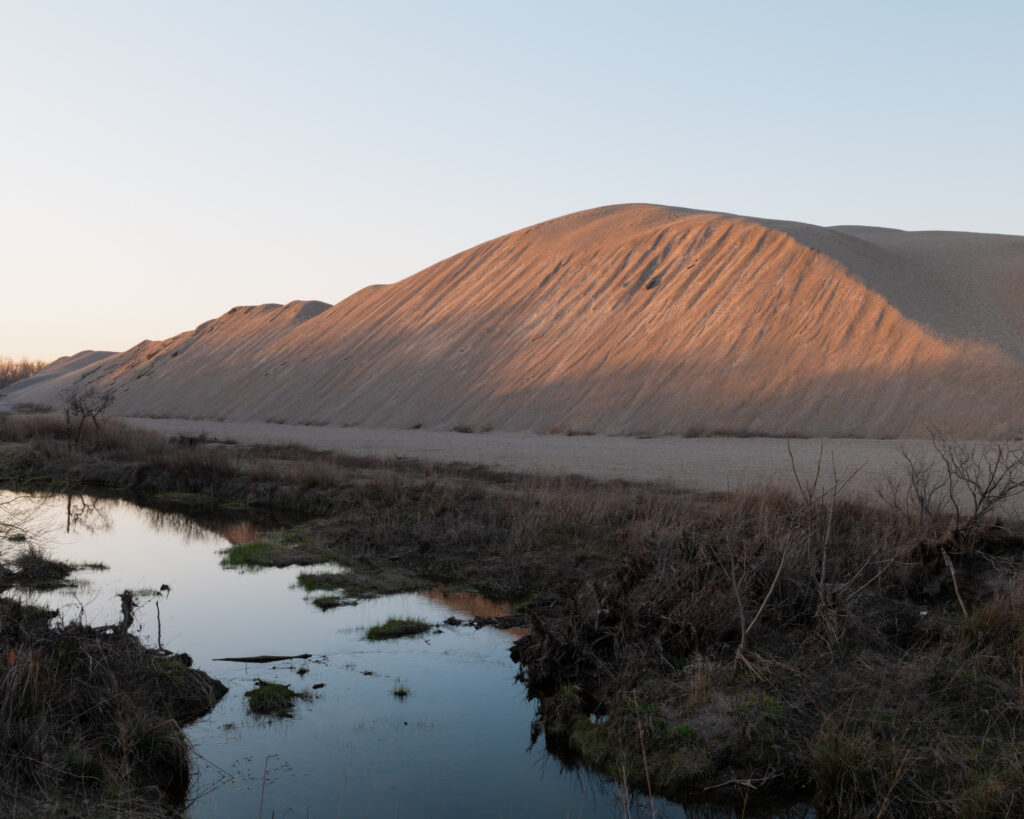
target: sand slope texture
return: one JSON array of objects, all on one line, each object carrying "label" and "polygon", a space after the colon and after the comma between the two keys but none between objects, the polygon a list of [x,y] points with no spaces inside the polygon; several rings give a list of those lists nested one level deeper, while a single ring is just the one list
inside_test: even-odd
[{"label": "sand slope texture", "polygon": [[124,353],[66,358],[9,391],[6,400],[55,405],[61,388],[90,384],[117,391],[116,411],[123,415],[383,427],[654,435],[750,434],[809,436],[912,437],[926,435],[930,425],[963,437],[1013,437],[1024,431],[1024,237],[944,232],[911,233],[872,227],[825,227],[650,205],[619,205],[571,214],[483,243],[393,285],[367,288],[333,306],[317,302],[242,307],[168,340],[143,342]]}]

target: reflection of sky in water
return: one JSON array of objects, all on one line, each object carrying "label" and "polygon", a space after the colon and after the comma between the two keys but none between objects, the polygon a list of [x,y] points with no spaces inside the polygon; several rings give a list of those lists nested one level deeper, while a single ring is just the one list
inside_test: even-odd
[{"label": "reflection of sky in water", "polygon": [[[362,637],[366,628],[389,617],[419,617],[438,624],[453,614],[501,613],[493,604],[455,594],[402,594],[321,613],[295,584],[298,568],[237,571],[221,569],[219,552],[229,541],[177,516],[160,515],[119,501],[83,501],[87,510],[68,534],[66,498],[47,501],[37,519],[55,556],[76,563],[103,561],[111,570],[79,572],[83,585],[73,591],[32,595],[33,602],[59,608],[68,620],[85,607],[87,621],[95,625],[120,619],[114,591],[172,587],[167,597],[145,598],[134,628],[149,644],[156,644],[156,606],[159,601],[163,646],[192,654],[197,666],[225,682],[231,689],[213,713],[187,730],[197,750],[194,817],[256,816],[266,766],[263,816],[405,816],[544,816],[609,817],[623,815],[617,790],[598,778],[565,771],[541,746],[529,749],[532,709],[507,653],[512,637],[495,629],[440,626],[441,633],[371,644]],[[313,702],[298,704],[295,720],[259,721],[245,715],[243,694],[257,677],[306,689],[323,682]],[[301,660],[267,666],[213,661],[214,657],[313,653],[306,676],[297,673]],[[681,807],[659,801],[658,816],[686,816]],[[403,701],[391,695],[398,678],[413,692]],[[633,805],[634,815],[649,815],[645,806]]]}]

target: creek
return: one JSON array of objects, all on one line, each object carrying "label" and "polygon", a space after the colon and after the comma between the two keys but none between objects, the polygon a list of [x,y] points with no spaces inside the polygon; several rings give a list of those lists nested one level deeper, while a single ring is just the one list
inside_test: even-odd
[{"label": "creek", "polygon": [[[614,782],[563,763],[545,751],[543,738],[531,743],[534,709],[517,677],[508,649],[517,635],[487,627],[445,625],[445,619],[503,614],[504,608],[475,594],[437,589],[423,593],[391,595],[321,612],[296,582],[298,567],[240,571],[221,567],[223,549],[258,537],[262,527],[243,520],[198,523],[184,515],[159,513],[119,500],[84,496],[20,497],[19,502],[32,506],[33,529],[52,557],[78,564],[103,563],[107,568],[76,571],[74,588],[18,594],[28,602],[58,610],[64,622],[80,617],[94,626],[121,619],[116,593],[128,588],[142,592],[133,631],[147,644],[189,653],[197,666],[228,685],[229,692],[211,713],[185,729],[195,751],[189,814],[196,817],[309,817],[364,816],[397,817],[588,817],[651,816],[646,795],[628,795]],[[248,714],[244,695],[260,678],[311,692],[311,700],[298,702],[293,718],[269,719]],[[366,640],[366,629],[391,617],[420,618],[437,625],[424,635],[377,642]],[[733,813],[654,800],[658,817],[729,816]],[[264,664],[219,661],[215,657],[308,654],[312,658]]]}]

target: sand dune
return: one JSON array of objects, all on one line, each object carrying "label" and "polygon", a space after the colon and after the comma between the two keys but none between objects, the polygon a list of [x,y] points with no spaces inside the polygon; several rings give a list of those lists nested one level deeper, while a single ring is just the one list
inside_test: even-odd
[{"label": "sand dune", "polygon": [[58,390],[73,383],[94,383],[117,390],[116,410],[125,415],[409,428],[565,431],[642,435],[762,434],[819,436],[910,437],[925,434],[930,424],[961,436],[1002,437],[1024,433],[1024,238],[964,233],[912,233],[867,227],[832,228],[649,205],[621,205],[571,214],[486,242],[390,286],[368,288],[331,307],[318,301],[238,308],[187,333],[53,373],[10,391],[8,400],[53,404]]}]

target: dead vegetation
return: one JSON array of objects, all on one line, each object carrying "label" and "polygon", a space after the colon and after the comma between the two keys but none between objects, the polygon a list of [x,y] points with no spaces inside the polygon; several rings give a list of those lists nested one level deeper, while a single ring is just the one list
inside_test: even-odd
[{"label": "dead vegetation", "polygon": [[[93,628],[80,622],[52,623],[58,613],[0,595],[0,785],[0,811],[14,815],[49,816],[157,816],[179,812],[188,787],[190,749],[180,726],[208,712],[227,690],[220,683],[194,668],[188,656],[145,647],[130,632],[136,606],[135,594],[127,590],[120,595],[122,615],[119,623]],[[0,499],[0,524],[15,520],[18,526],[0,525],[7,541],[0,543],[0,593],[39,591],[72,584],[72,572],[81,567],[51,558],[34,541],[30,506]]]},{"label": "dead vegetation", "polygon": [[660,791],[681,795],[719,781],[741,791],[806,790],[827,816],[1005,815],[1019,809],[1023,798],[1024,660],[1021,535],[995,516],[1000,505],[985,505],[985,497],[1011,497],[1023,476],[1015,456],[995,446],[980,466],[963,469],[962,449],[951,449],[950,474],[995,475],[977,482],[986,489],[955,508],[924,514],[909,506],[883,509],[845,502],[839,477],[800,485],[798,497],[769,491],[723,498],[627,541],[615,572],[586,581],[554,614],[533,616],[533,629],[513,649],[529,687],[540,703],[539,722],[552,746],[640,786],[649,778]]},{"label": "dead vegetation", "polygon": [[192,668],[189,656],[143,648],[139,640],[119,627],[91,628],[78,623],[50,626],[53,614],[0,597],[0,771],[0,806],[13,815],[150,816],[174,814],[186,798],[189,772],[189,746],[180,726],[206,713],[227,691],[219,682]]},{"label": "dead vegetation", "polygon": [[1024,806],[1024,722],[1024,568],[1021,533],[1004,509],[1024,484],[1024,457],[1013,448],[937,444],[935,462],[914,464],[883,492],[885,503],[861,504],[845,497],[845,477],[824,463],[810,480],[796,482],[796,490],[702,495],[662,486],[496,474],[479,468],[347,458],[284,447],[247,447],[205,440],[167,441],[111,422],[84,430],[81,442],[67,448],[62,425],[12,416],[0,422],[0,439],[17,442],[0,450],[0,471],[10,483],[69,479],[97,483],[157,504],[166,493],[196,493],[214,504],[297,509],[318,517],[281,537],[304,560],[335,560],[362,577],[399,578],[413,586],[424,579],[459,583],[517,603],[530,617],[533,630],[514,647],[526,681],[539,706],[537,730],[566,761],[580,760],[641,791],[749,798],[751,793],[804,793],[824,816],[1004,815]]},{"label": "dead vegetation", "polygon": [[8,356],[0,356],[0,389],[15,382],[33,375],[45,366],[47,362],[40,360],[31,360],[25,357],[18,361]]},{"label": "dead vegetation", "polygon": [[73,437],[75,441],[80,441],[85,422],[90,420],[97,431],[101,428],[100,419],[114,403],[116,395],[112,389],[100,390],[94,387],[73,387],[61,391],[59,395],[64,410],[66,433],[69,438]]}]

